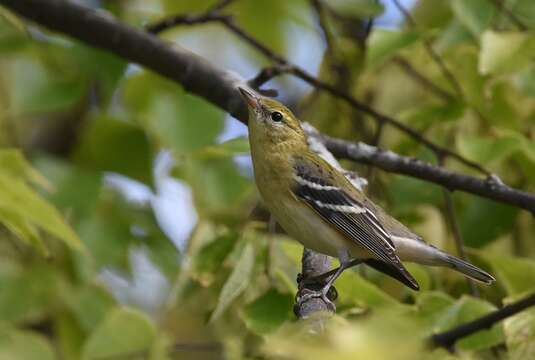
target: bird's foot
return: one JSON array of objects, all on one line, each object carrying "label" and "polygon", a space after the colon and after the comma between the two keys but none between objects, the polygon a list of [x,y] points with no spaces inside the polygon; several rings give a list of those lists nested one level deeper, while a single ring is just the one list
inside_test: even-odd
[{"label": "bird's foot", "polygon": [[304,287],[300,289],[296,297],[296,304],[302,304],[312,299],[319,298],[326,304],[327,310],[332,312],[336,312],[336,307],[333,302],[338,296],[336,289],[332,286],[324,286],[318,290],[308,287]]}]

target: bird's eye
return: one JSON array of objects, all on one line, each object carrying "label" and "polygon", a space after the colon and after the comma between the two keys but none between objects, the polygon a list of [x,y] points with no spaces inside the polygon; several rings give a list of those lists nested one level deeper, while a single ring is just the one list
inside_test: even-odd
[{"label": "bird's eye", "polygon": [[271,113],[271,118],[273,121],[278,122],[282,121],[283,117],[283,115],[279,112],[276,111]]}]

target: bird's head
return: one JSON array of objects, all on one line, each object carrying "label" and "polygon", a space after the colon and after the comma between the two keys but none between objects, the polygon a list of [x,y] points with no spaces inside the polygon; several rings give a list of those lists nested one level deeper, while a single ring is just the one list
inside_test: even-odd
[{"label": "bird's head", "polygon": [[276,144],[286,143],[286,142],[307,144],[304,132],[298,120],[290,110],[278,101],[268,98],[259,95],[250,90],[240,87],[239,90],[249,110],[249,119],[248,124],[250,135],[254,137],[259,141],[264,141]]}]

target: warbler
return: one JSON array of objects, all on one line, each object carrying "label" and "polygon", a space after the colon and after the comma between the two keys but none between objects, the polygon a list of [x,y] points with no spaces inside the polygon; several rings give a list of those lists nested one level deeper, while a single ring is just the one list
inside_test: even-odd
[{"label": "warbler", "polygon": [[380,207],[367,198],[363,192],[351,184],[342,173],[309,149],[306,136],[299,121],[289,109],[275,100],[261,96],[250,90],[240,87],[239,90],[249,109],[248,125],[250,146],[256,184],[267,208],[285,231],[307,248],[339,259],[340,265],[317,295],[325,299],[328,291],[338,276],[348,267],[361,262],[398,280],[413,290],[419,290],[418,283],[405,267],[402,260],[426,265],[449,267],[475,280],[488,284],[495,281],[494,277],[470,263],[448,254],[425,242],[401,223],[389,215]]}]

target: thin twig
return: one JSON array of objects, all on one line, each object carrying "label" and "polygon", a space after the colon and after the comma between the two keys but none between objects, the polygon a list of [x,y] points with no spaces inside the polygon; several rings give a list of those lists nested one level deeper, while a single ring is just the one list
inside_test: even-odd
[{"label": "thin twig", "polygon": [[408,75],[423,86],[432,92],[445,101],[448,102],[452,101],[456,97],[447,91],[435,84],[417,70],[404,58],[400,56],[395,56],[392,61],[397,64],[401,69],[405,71],[407,75]]},{"label": "thin twig", "polygon": [[520,31],[524,31],[528,30],[528,28],[511,10],[506,7],[502,0],[490,0],[498,10],[499,11],[503,13]]},{"label": "thin twig", "polygon": [[535,305],[535,293],[534,293],[518,301],[505,306],[484,316],[467,323],[461,325],[450,330],[432,335],[430,339],[432,345],[438,347],[442,347],[452,352],[457,341],[479,331],[490,328],[499,321],[516,314],[530,307]]},{"label": "thin twig", "polygon": [[332,37],[327,25],[327,21],[322,4],[319,0],[310,0],[312,7],[315,11],[318,20],[318,24],[323,34],[326,45],[327,53],[331,55],[333,54],[334,44]]},{"label": "thin twig", "polygon": [[[423,43],[424,47],[428,54],[437,65],[441,71],[443,75],[449,82],[456,92],[460,98],[464,99],[464,93],[460,84],[456,78],[453,74],[448,68],[438,53],[434,49],[431,42],[424,38]],[[393,2],[398,9],[402,14],[412,28],[416,28],[416,24],[414,19],[408,10],[397,0],[393,0]]]},{"label": "thin twig", "polygon": [[[446,217],[449,223],[455,243],[456,249],[458,255],[462,260],[466,261],[467,259],[464,243],[459,227],[455,211],[452,194],[448,189],[443,187],[442,190],[444,198],[445,205],[445,209]],[[479,291],[474,281],[470,278],[466,277],[467,283],[473,296],[479,297]],[[444,165],[444,158],[439,158],[439,165],[442,166]]]}]

